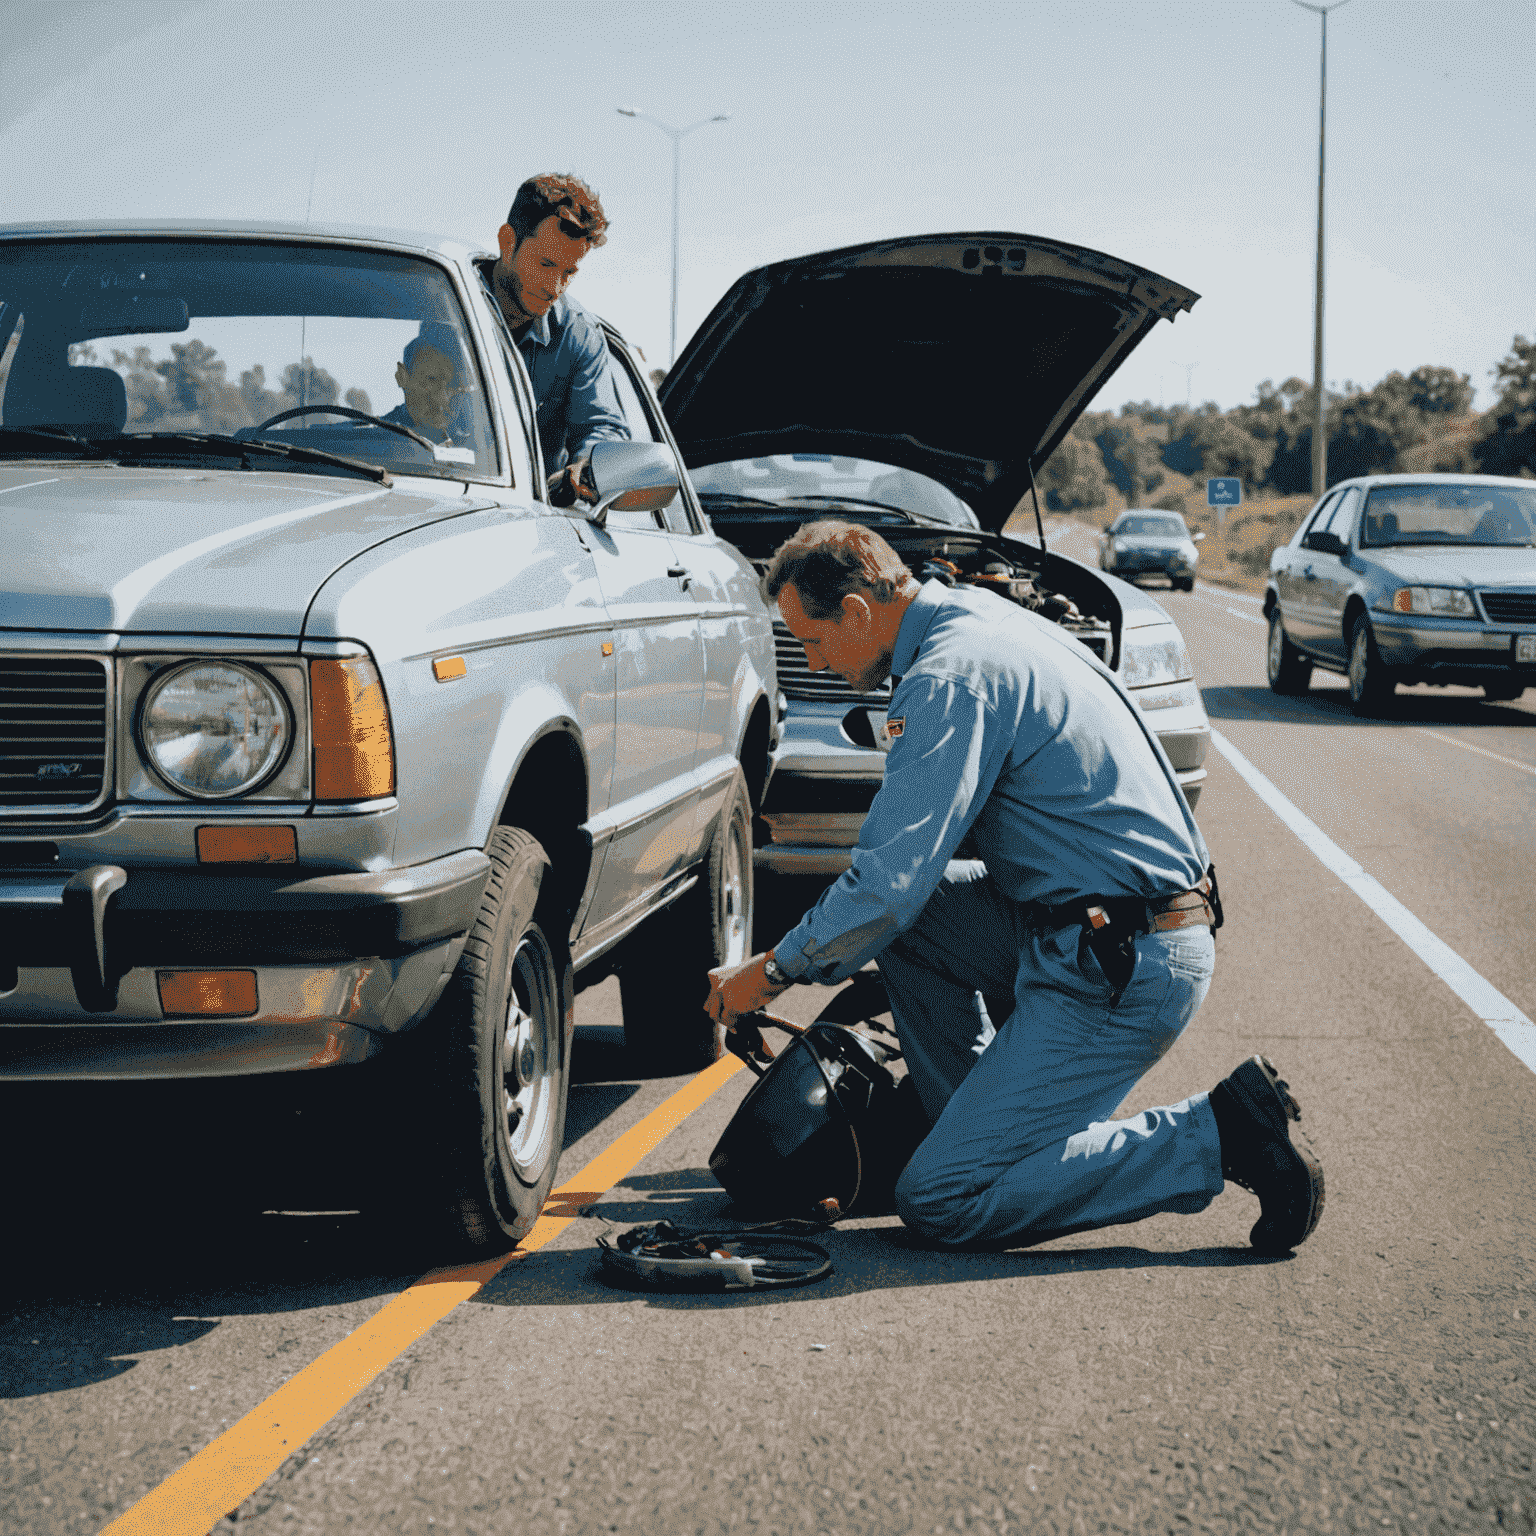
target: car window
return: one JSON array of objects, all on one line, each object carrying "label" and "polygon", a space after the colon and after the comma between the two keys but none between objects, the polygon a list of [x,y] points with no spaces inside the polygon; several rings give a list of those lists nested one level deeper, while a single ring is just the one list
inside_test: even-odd
[{"label": "car window", "polygon": [[159,238],[14,242],[0,256],[0,339],[11,352],[0,405],[0,425],[52,429],[96,439],[124,435],[157,437],[168,451],[184,451],[186,434],[269,439],[278,444],[362,460],[395,473],[464,479],[489,477],[500,470],[486,387],[450,275],[433,262],[389,252],[311,244]]},{"label": "car window", "polygon": [[[632,374],[628,359],[621,354],[618,348],[612,348],[615,362],[615,375],[620,406],[630,430],[632,440],[639,442],[665,442],[654,426],[640,390]],[[671,532],[690,534],[692,530],[683,496],[679,492],[659,513],[610,511],[610,520],[622,522],[632,526],[656,526],[658,521]]]},{"label": "car window", "polygon": [[945,486],[917,472],[852,456],[805,452],[762,456],[718,463],[694,469],[692,478],[711,520],[751,518],[754,507],[780,516],[785,507],[804,508],[807,520],[817,515],[868,514],[859,520],[904,522],[907,513],[960,528],[975,529],[981,527],[972,508]]},{"label": "car window", "polygon": [[1304,528],[1300,541],[1300,548],[1311,548],[1310,541],[1313,534],[1322,531],[1326,528],[1328,519],[1338,503],[1339,493],[1334,492],[1328,494],[1321,502]]},{"label": "car window", "polygon": [[1425,545],[1486,545],[1530,547],[1536,537],[1536,487],[1502,486],[1474,483],[1436,482],[1387,485],[1371,490],[1361,534],[1362,546]]},{"label": "car window", "polygon": [[1358,487],[1351,487],[1340,496],[1325,525],[1327,531],[1339,538],[1347,546],[1363,495]]},{"label": "car window", "polygon": [[1129,514],[1122,517],[1116,525],[1115,533],[1129,535],[1180,538],[1187,536],[1187,527],[1178,517]]}]

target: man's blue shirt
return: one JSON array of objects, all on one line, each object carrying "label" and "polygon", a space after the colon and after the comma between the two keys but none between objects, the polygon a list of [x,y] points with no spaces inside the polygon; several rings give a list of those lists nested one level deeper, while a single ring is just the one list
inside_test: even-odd
[{"label": "man's blue shirt", "polygon": [[893,736],[882,783],[861,830],[851,866],[773,951],[781,968],[796,978],[831,984],[855,972],[916,920],[968,830],[992,877],[1013,900],[1057,905],[1089,895],[1153,898],[1191,890],[1205,873],[1208,852],[1165,754],[1119,681],[1084,645],[1058,627],[993,593],[926,583],[901,620],[891,668],[899,680],[888,711]]},{"label": "man's blue shirt", "polygon": [[[533,387],[546,476],[589,454],[593,443],[604,440],[629,440],[631,433],[623,413],[613,372],[617,367],[597,319],[575,301],[563,296],[543,315],[513,334]],[[494,262],[477,263],[493,304],[497,304],[492,276]]]}]

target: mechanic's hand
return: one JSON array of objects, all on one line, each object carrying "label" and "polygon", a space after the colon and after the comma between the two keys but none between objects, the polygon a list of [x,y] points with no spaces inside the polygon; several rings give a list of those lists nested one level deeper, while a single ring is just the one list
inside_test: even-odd
[{"label": "mechanic's hand", "polygon": [[578,499],[589,502],[597,501],[597,492],[591,475],[590,458],[568,464],[548,478],[547,486],[550,504],[559,507],[568,507],[574,505]]},{"label": "mechanic's hand", "polygon": [[759,1011],[788,988],[768,983],[763,970],[766,952],[737,965],[719,967],[708,972],[709,992],[705,1002],[705,1009],[709,1017],[729,1030],[734,1029],[736,1019],[742,1014]]}]

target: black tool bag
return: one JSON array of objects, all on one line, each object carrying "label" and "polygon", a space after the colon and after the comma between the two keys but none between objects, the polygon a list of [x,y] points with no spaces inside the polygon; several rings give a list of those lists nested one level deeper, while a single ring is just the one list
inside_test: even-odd
[{"label": "black tool bag", "polygon": [[[896,1179],[928,1128],[909,1081],[899,1084],[887,1063],[901,1053],[842,1025],[819,1021],[804,1029],[764,1014],[741,1018],[730,1043],[759,1077],[710,1154],[709,1168],[738,1205],[755,1214],[835,1220],[842,1216],[890,1211]],[[790,1042],[776,1058],[762,1046],[760,1027],[770,1024],[791,1034]]]}]

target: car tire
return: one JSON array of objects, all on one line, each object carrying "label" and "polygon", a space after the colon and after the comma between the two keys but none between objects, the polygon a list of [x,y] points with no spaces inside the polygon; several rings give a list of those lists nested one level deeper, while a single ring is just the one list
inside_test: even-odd
[{"label": "car tire", "polygon": [[1348,669],[1347,673],[1351,708],[1356,715],[1363,718],[1378,716],[1385,712],[1395,692],[1396,679],[1382,661],[1367,616],[1362,613],[1357,616],[1351,629]]},{"label": "car tire", "polygon": [[1177,578],[1172,580],[1172,585],[1175,590],[1180,590],[1186,592],[1192,592],[1194,587],[1194,579],[1192,578]]},{"label": "car tire", "polygon": [[752,809],[744,775],[738,767],[717,832],[693,888],[647,924],[631,941],[619,971],[626,1048],[645,1065],[678,1072],[699,1070],[717,1060],[723,1052],[723,1032],[704,1010],[708,969],[741,962],[751,955],[753,914]]},{"label": "car tire", "polygon": [[1521,698],[1526,686],[1523,682],[1500,682],[1482,684],[1485,700],[1493,702],[1508,702]]},{"label": "car tire", "polygon": [[1277,605],[1270,613],[1266,663],[1267,676],[1270,688],[1278,694],[1292,696],[1306,693],[1310,685],[1312,665],[1292,644],[1285,635],[1280,609]]},{"label": "car tire", "polygon": [[399,1092],[406,1122],[417,1126],[409,1172],[419,1216],[454,1248],[477,1252],[506,1251],[531,1230],[552,1187],[562,1145],[567,1102],[574,991],[568,941],[554,904],[540,899],[552,866],[540,842],[521,829],[497,828],[487,849],[492,867],[477,916],[448,987],[428,1018],[400,1044],[419,1047],[401,1054]]}]

